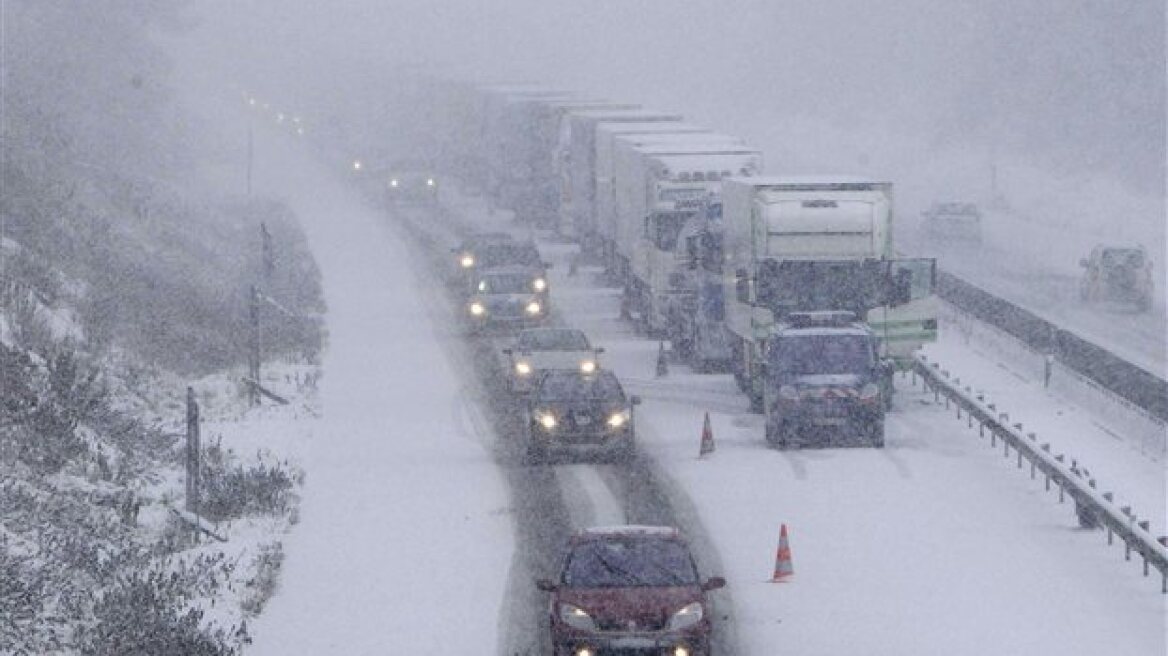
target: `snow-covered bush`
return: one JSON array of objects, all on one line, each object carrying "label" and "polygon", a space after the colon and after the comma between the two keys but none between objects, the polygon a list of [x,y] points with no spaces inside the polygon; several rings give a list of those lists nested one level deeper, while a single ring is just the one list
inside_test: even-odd
[{"label": "snow-covered bush", "polygon": [[212,522],[238,518],[250,514],[284,514],[291,509],[294,499],[294,488],[298,475],[279,463],[270,464],[262,461],[250,466],[241,464],[230,450],[224,450],[218,443],[205,447],[202,462],[200,501],[201,514]]}]

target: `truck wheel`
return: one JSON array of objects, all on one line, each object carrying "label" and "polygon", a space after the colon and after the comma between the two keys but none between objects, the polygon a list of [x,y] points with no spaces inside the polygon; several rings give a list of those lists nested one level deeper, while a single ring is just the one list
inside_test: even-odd
[{"label": "truck wheel", "polygon": [[868,431],[873,447],[878,448],[883,448],[885,443],[884,435],[885,431],[884,421],[882,417],[870,427]]},{"label": "truck wheel", "polygon": [[785,446],[783,440],[785,429],[783,425],[774,423],[768,418],[765,424],[765,438],[768,445],[772,447],[781,449]]},{"label": "truck wheel", "polygon": [[748,388],[745,370],[745,360],[744,347],[741,340],[735,340],[731,350],[731,362],[730,367],[735,381],[740,391],[746,392]]},{"label": "truck wheel", "polygon": [[762,394],[751,389],[748,393],[750,401],[750,409],[752,413],[760,414],[764,412],[764,400]]}]

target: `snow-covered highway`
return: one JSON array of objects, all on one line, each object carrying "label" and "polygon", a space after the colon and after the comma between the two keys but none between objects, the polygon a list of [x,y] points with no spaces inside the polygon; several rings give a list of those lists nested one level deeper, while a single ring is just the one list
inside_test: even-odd
[{"label": "snow-covered highway", "polygon": [[[567,276],[571,247],[544,241],[544,256],[554,261],[553,287],[561,318],[607,348],[604,359],[646,402],[638,412],[641,458],[626,465],[563,464],[524,466],[513,438],[517,419],[485,380],[497,343],[461,338],[452,306],[413,240],[358,196],[355,188],[312,165],[292,144],[271,144],[281,152],[282,175],[265,181],[300,212],[325,275],[330,345],[325,361],[324,424],[308,459],[303,519],[290,538],[282,588],[256,626],[254,653],[382,653],[386,648],[440,654],[496,644],[500,653],[546,653],[546,598],[531,585],[532,578],[553,573],[560,547],[571,530],[596,522],[674,523],[690,533],[703,568],[727,577],[731,586],[719,595],[719,641],[724,653],[843,653],[860,649],[876,654],[975,653],[1161,653],[1164,604],[1157,590],[1096,534],[1076,529],[1073,512],[1009,469],[928,395],[902,381],[897,410],[889,417],[887,449],[774,452],[763,447],[760,418],[750,413],[728,376],[696,375],[676,366],[664,380],[653,377],[657,344],[638,337],[617,318],[618,291],[600,286],[592,268]],[[780,522],[791,526],[797,577],[785,585],[767,583]],[[451,216],[489,228],[508,228],[506,214],[489,215],[472,199],[448,196]],[[705,459],[696,459],[702,413],[710,410],[719,450]]]}]

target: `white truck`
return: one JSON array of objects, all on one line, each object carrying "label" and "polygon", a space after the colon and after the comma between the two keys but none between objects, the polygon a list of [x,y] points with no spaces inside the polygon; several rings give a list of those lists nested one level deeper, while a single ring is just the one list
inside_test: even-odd
[{"label": "white truck", "polygon": [[561,215],[566,224],[561,227],[561,232],[576,237],[586,251],[595,252],[599,247],[597,218],[595,205],[596,191],[596,141],[597,127],[603,123],[682,122],[682,115],[646,109],[630,110],[584,110],[569,112],[568,119],[567,175],[562,193]]},{"label": "white truck", "polygon": [[508,119],[500,126],[505,132],[496,140],[501,154],[506,156],[506,166],[499,166],[496,172],[500,179],[500,206],[514,211],[518,221],[534,225],[551,226],[558,223],[563,162],[562,157],[566,146],[567,116],[574,111],[595,111],[606,110],[625,111],[638,109],[639,105],[568,97],[548,96],[515,98],[507,105]]},{"label": "white truck", "polygon": [[[658,145],[729,144],[742,145],[742,140],[736,137],[703,129],[692,128],[673,131],[659,130],[646,132],[606,134],[598,129],[596,162],[597,176],[595,205],[605,271],[613,278],[623,274],[618,267],[617,247],[618,237],[616,202],[616,160],[619,152],[634,148]],[[620,124],[602,125],[601,128],[614,127]],[[690,124],[678,123],[679,128]]]},{"label": "white truck", "polygon": [[598,235],[602,248],[602,257],[610,274],[615,237],[615,202],[613,194],[613,175],[615,147],[618,141],[634,140],[647,143],[664,135],[682,135],[713,134],[712,130],[685,122],[660,121],[656,122],[624,122],[600,123],[596,126],[594,166],[596,197],[593,205]]},{"label": "white truck", "polygon": [[849,177],[795,178],[758,177],[725,179],[722,187],[724,236],[723,288],[733,356],[730,367],[740,387],[748,394],[756,411],[762,410],[767,342],[777,324],[793,313],[824,311],[848,311],[865,320],[880,339],[880,355],[902,370],[911,365],[911,354],[923,344],[936,339],[935,261],[931,259],[899,259],[893,248],[891,183]]},{"label": "white truck", "polygon": [[568,101],[572,98],[568,93],[552,90],[536,89],[488,94],[485,99],[483,131],[481,139],[484,150],[488,196],[495,207],[511,210],[515,209],[518,194],[527,188],[527,181],[533,174],[528,157],[529,150],[524,143],[531,133],[531,126],[527,124],[524,110],[534,101]]},{"label": "white truck", "polygon": [[703,228],[708,216],[705,208],[719,198],[722,179],[732,176],[750,176],[758,174],[762,167],[762,153],[741,143],[679,142],[638,146],[628,143],[618,147],[616,161],[616,253],[618,278],[625,282],[628,312],[636,316],[650,335],[665,336],[691,289],[684,288],[684,273],[690,262],[682,237]]}]

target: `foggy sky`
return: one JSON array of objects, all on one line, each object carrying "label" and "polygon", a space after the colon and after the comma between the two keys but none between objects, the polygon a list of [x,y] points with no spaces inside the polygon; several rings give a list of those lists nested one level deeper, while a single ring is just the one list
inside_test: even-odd
[{"label": "foggy sky", "polygon": [[1139,193],[1162,194],[1164,179],[1165,105],[1164,3],[1156,0],[1120,3],[1084,0],[899,0],[891,4],[859,0],[690,2],[595,0],[420,1],[348,0],[324,3],[206,0],[199,11],[209,53],[230,59],[240,82],[294,97],[313,81],[336,79],[346,69],[383,70],[388,81],[396,71],[422,71],[493,81],[538,81],[601,96],[682,111],[695,121],[750,138],[762,123],[794,116],[815,117],[847,130],[909,134],[939,147],[960,148],[964,144],[1017,154],[1058,171],[1117,177]]}]

